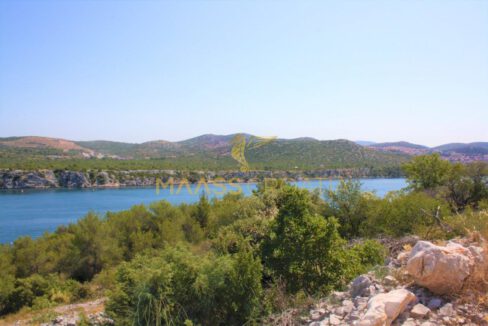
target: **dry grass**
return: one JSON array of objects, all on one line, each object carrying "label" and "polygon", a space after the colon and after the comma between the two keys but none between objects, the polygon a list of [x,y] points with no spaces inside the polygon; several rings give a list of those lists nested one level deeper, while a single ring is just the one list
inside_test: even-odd
[{"label": "dry grass", "polygon": [[478,233],[483,239],[488,239],[488,209],[477,211],[467,211],[463,214],[451,216],[446,218],[446,221],[453,230],[453,232],[457,235],[470,237],[473,232]]},{"label": "dry grass", "polygon": [[56,307],[39,310],[23,309],[17,313],[8,315],[0,319],[0,326],[15,325],[23,326],[24,325],[38,325],[49,321],[60,315],[73,316],[78,316],[82,314],[86,315],[93,314],[104,311],[105,307],[105,297],[100,299],[74,304],[64,305]]}]

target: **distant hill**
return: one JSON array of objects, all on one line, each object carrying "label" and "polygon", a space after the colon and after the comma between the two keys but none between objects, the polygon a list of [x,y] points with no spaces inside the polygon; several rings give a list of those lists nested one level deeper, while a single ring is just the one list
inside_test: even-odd
[{"label": "distant hill", "polygon": [[[158,140],[141,143],[129,143],[99,140],[95,141],[75,141],[37,136],[0,138],[0,168],[42,167],[61,168],[69,166],[74,169],[79,168],[122,169],[184,169],[189,170],[200,169],[205,170],[236,169],[240,166],[231,154],[234,139],[238,134],[224,135],[205,134],[200,136],[177,142]],[[446,159],[451,161],[468,162],[481,160],[488,161],[488,142],[480,142],[465,144],[458,143],[448,144],[432,148],[403,141],[373,144],[365,146],[346,140],[319,140],[307,137],[292,139],[276,139],[264,146],[257,147],[247,146],[243,155],[253,169],[270,170],[277,169],[284,170],[303,169],[301,170],[372,167],[377,168],[398,166],[412,156],[438,152]],[[247,145],[256,137],[249,134],[239,134],[243,136]]]},{"label": "distant hill", "polygon": [[430,152],[429,148],[425,146],[411,143],[403,141],[395,142],[378,143],[368,146],[368,147],[379,151],[386,152],[396,153],[400,153],[408,155],[419,155],[426,154]]},{"label": "distant hill", "polygon": [[432,148],[434,150],[444,152],[448,151],[453,152],[469,152],[488,153],[488,142],[475,142],[471,143],[451,143],[443,145],[442,145]]},{"label": "distant hill", "polygon": [[54,138],[31,136],[25,137],[18,137],[0,138],[0,144],[6,146],[16,148],[35,148],[54,149],[64,151],[87,151],[87,149],[83,148],[72,141],[62,139]]},{"label": "distant hill", "polygon": [[440,152],[443,157],[451,161],[458,162],[486,161],[488,161],[488,142],[474,142],[472,143],[452,143],[439,146],[433,148],[432,150],[436,152]]},{"label": "distant hill", "polygon": [[463,144],[465,143],[452,143],[430,148],[426,146],[400,141],[401,142],[379,143],[368,146],[368,147],[382,152],[399,153],[410,155],[422,155],[436,152],[440,153],[442,157],[450,161],[457,162],[488,161],[488,142],[478,142]]},{"label": "distant hill", "polygon": [[[45,166],[65,166],[59,163],[60,160],[71,160],[69,164],[80,166],[101,166],[110,162],[111,166],[133,168],[138,166],[183,169],[237,169],[240,165],[231,157],[232,141],[237,134],[225,135],[216,135],[208,134],[177,142],[172,142],[161,140],[145,142],[140,144],[106,141],[72,141],[50,138],[38,137],[34,139],[30,137],[0,138],[0,167],[15,167],[26,165],[25,161],[40,165],[46,159]],[[293,139],[276,139],[263,146],[246,148],[244,155],[253,169],[326,169],[397,166],[408,160],[408,156],[400,153],[389,153],[376,151],[347,140],[332,140],[322,141],[311,138],[304,137]],[[253,136],[248,134],[242,134],[248,142]]]},{"label": "distant hill", "polygon": [[415,144],[404,141],[397,141],[399,142],[394,142],[376,143],[369,146],[372,147],[379,148],[396,147],[400,147],[416,149],[429,149],[427,146]]},{"label": "distant hill", "polygon": [[248,155],[249,161],[261,166],[265,169],[267,164],[277,164],[279,161],[279,168],[292,167],[310,169],[349,167],[385,166],[397,165],[408,160],[406,155],[390,153],[381,153],[359,145],[351,141],[345,140],[328,140],[324,141],[304,139],[291,139],[290,140],[280,139],[261,148],[250,151]]}]

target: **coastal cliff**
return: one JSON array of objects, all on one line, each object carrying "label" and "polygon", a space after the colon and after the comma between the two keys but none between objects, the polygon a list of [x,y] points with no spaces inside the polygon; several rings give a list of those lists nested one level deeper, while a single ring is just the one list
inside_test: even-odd
[{"label": "coastal cliff", "polygon": [[280,178],[292,181],[315,178],[365,177],[394,177],[398,175],[379,174],[368,168],[361,169],[339,169],[308,171],[251,171],[247,172],[233,171],[195,171],[157,170],[100,171],[42,170],[33,171],[17,170],[0,170],[0,189],[37,189],[60,188],[93,188],[116,187],[134,187],[155,186],[158,179],[165,183],[172,178],[173,183],[180,183],[184,181],[190,183],[197,183],[202,179],[208,182],[230,181],[235,182],[250,182],[257,181],[267,178]]}]

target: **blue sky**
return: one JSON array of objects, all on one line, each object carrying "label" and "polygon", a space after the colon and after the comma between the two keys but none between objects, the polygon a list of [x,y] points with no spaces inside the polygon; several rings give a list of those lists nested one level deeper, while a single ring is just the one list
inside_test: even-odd
[{"label": "blue sky", "polygon": [[323,139],[338,139],[385,141],[403,140],[430,145],[453,142],[488,141],[488,1],[201,1],[4,1],[0,1],[0,136],[38,135],[80,140],[104,139],[137,142],[159,139],[179,140],[205,133],[224,134],[242,132],[287,138],[307,136]]}]

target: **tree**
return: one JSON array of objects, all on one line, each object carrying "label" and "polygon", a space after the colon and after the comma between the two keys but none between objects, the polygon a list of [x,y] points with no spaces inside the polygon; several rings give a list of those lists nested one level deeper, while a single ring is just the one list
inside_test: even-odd
[{"label": "tree", "polygon": [[358,237],[360,234],[360,228],[362,224],[366,219],[367,203],[366,197],[361,191],[361,184],[359,181],[349,180],[341,180],[341,181],[338,187],[335,191],[328,191],[326,200],[328,204],[329,211],[325,214],[338,218],[340,225],[339,230],[342,236],[349,238],[354,237]]},{"label": "tree", "polygon": [[6,313],[8,309],[7,301],[9,297],[14,290],[15,274],[15,267],[12,262],[12,257],[10,248],[6,245],[0,245],[0,315]]},{"label": "tree", "polygon": [[470,202],[473,194],[474,188],[474,183],[472,179],[467,176],[467,170],[465,166],[459,163],[452,166],[449,173],[447,177],[445,189],[443,194],[450,206],[452,211],[457,212],[464,209]]},{"label": "tree", "polygon": [[81,281],[91,280],[92,277],[98,273],[105,267],[114,265],[122,260],[122,253],[116,242],[109,237],[106,224],[95,214],[90,213],[76,223],[78,224],[73,225],[70,230],[74,235],[73,241],[72,264],[73,277]]},{"label": "tree", "polygon": [[418,156],[413,158],[411,162],[407,163],[403,166],[406,176],[411,188],[415,190],[432,190],[440,186],[445,185],[451,169],[451,164],[447,161],[443,160],[439,154],[435,153],[436,154]]},{"label": "tree", "polygon": [[318,292],[327,292],[336,287],[343,284],[352,275],[351,266],[359,266],[359,262],[344,249],[345,242],[340,236],[337,230],[338,226],[337,220],[333,218],[326,219],[309,211],[310,201],[309,192],[292,186],[288,186],[283,189],[279,199],[279,213],[274,223],[270,237],[264,245],[264,260],[275,276],[284,280],[289,291],[294,293],[302,289],[311,294]]},{"label": "tree", "polygon": [[202,193],[199,200],[196,210],[195,217],[196,219],[199,223],[202,228],[204,228],[208,225],[211,207],[207,197],[204,192]]},{"label": "tree", "polygon": [[467,165],[467,174],[470,178],[472,180],[473,184],[472,192],[470,200],[476,207],[480,201],[484,199],[488,199],[488,184],[487,180],[488,174],[488,162],[475,162]]}]

